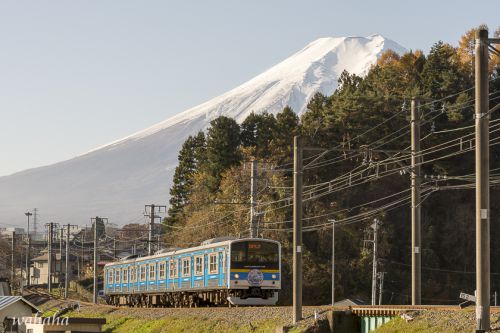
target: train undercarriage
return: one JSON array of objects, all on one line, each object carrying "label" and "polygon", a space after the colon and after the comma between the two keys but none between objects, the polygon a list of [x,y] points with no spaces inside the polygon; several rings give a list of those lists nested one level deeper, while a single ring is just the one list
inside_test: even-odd
[{"label": "train undercarriage", "polygon": [[241,289],[229,290],[225,289],[205,291],[187,291],[171,292],[153,293],[117,294],[107,295],[105,299],[107,304],[117,306],[142,307],[150,308],[157,307],[172,307],[179,308],[183,307],[190,308],[194,307],[246,305],[274,305],[277,300],[277,290],[270,290],[258,288],[252,288],[250,289]]}]

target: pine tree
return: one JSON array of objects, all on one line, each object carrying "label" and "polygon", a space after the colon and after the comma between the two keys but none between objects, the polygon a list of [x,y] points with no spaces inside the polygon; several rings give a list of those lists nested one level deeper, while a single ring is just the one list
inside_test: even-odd
[{"label": "pine tree", "polygon": [[463,90],[471,86],[471,82],[466,82],[464,73],[460,69],[460,63],[455,49],[451,46],[440,41],[439,43],[434,44],[428,56],[422,72],[422,80],[424,92],[431,98],[441,98],[458,91]]},{"label": "pine tree", "polygon": [[270,149],[269,145],[276,135],[277,124],[276,119],[273,115],[266,112],[260,115],[256,115],[253,111],[243,122],[241,126],[241,139],[243,147],[251,147],[253,152],[253,156],[259,159],[267,159],[270,154]]},{"label": "pine tree", "polygon": [[271,144],[271,149],[272,153],[269,159],[279,164],[283,164],[291,161],[293,154],[293,137],[299,133],[299,118],[290,106],[286,106],[281,112],[276,115],[276,127],[275,136]]},{"label": "pine tree", "polygon": [[178,214],[182,211],[182,209],[187,202],[193,186],[193,176],[198,169],[199,164],[205,160],[205,137],[204,133],[200,131],[196,136],[189,136],[188,138],[183,144],[178,156],[179,163],[175,170],[173,180],[173,184],[170,190],[170,194],[171,196],[169,201],[170,205],[168,213],[167,223],[171,224],[176,222]]},{"label": "pine tree", "polygon": [[208,129],[206,143],[206,161],[203,163],[202,170],[207,173],[207,185],[212,193],[216,192],[220,183],[222,172],[234,165],[238,164],[241,160],[241,154],[239,148],[241,142],[240,133],[240,127],[235,120],[224,116],[220,116],[210,122],[210,128]]}]

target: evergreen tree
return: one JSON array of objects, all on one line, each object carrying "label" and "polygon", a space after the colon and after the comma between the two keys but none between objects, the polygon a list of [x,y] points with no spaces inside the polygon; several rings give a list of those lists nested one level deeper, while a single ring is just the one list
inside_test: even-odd
[{"label": "evergreen tree", "polygon": [[173,184],[170,190],[170,205],[168,213],[167,223],[171,224],[176,222],[178,219],[178,215],[187,202],[189,196],[191,192],[193,184],[193,176],[198,169],[199,164],[205,159],[205,137],[204,133],[200,131],[197,135],[188,137],[188,138],[183,144],[178,156],[179,163],[175,170],[173,180]]},{"label": "evergreen tree", "polygon": [[280,112],[276,116],[278,131],[278,139],[284,139],[289,140],[289,137],[297,134],[299,126],[299,119],[298,117],[291,107],[287,106]]},{"label": "evergreen tree", "polygon": [[224,116],[220,116],[210,122],[210,128],[208,129],[206,143],[206,160],[203,164],[203,171],[207,173],[207,185],[212,193],[216,192],[220,183],[222,172],[232,166],[238,164],[241,160],[241,154],[239,148],[241,142],[240,133],[240,127],[235,120]]},{"label": "evergreen tree", "polygon": [[269,145],[269,152],[268,160],[276,163],[279,165],[291,162],[293,154],[293,137],[299,133],[299,118],[295,112],[287,105],[283,110],[276,115],[276,126],[272,140]]},{"label": "evergreen tree", "polygon": [[256,115],[253,111],[243,122],[241,126],[241,141],[243,146],[252,148],[252,152],[253,156],[259,159],[265,159],[269,157],[270,153],[269,143],[275,138],[277,126],[276,118],[273,115],[266,112],[260,115]]},{"label": "evergreen tree", "polygon": [[464,73],[460,69],[460,63],[455,49],[451,46],[440,41],[433,45],[428,56],[422,72],[422,80],[424,92],[431,98],[439,99],[458,91],[463,90],[471,86],[471,82],[466,82]]},{"label": "evergreen tree", "polygon": [[98,227],[97,228],[97,238],[100,239],[104,237],[105,237],[106,233],[105,229],[105,224],[103,219],[98,219],[95,224],[92,224],[91,228],[92,236],[90,237],[93,237],[94,233],[94,226]]}]

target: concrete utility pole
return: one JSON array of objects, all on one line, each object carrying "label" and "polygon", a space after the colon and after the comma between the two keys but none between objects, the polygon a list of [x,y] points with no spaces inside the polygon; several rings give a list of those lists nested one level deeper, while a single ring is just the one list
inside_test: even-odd
[{"label": "concrete utility pole", "polygon": [[35,208],[33,210],[33,233],[36,241],[37,233],[37,224],[38,210],[39,209]]},{"label": "concrete utility pole", "polygon": [[92,218],[93,226],[93,239],[94,243],[93,256],[93,303],[97,305],[98,288],[97,283],[98,285],[97,270],[97,250],[98,244],[97,229],[97,225],[100,220],[100,219],[97,215],[93,220]]},{"label": "concrete utility pole", "polygon": [[10,280],[11,288],[11,294],[13,294],[14,288],[15,270],[14,262],[15,244],[15,231],[12,232],[11,247],[11,282]]},{"label": "concrete utility pole", "polygon": [[30,212],[26,212],[25,214],[27,217],[27,238],[26,257],[26,286],[30,286],[30,254],[31,250],[30,233],[30,218],[33,214]]},{"label": "concrete utility pole", "polygon": [[58,227],[58,224],[52,222],[45,224],[48,228],[48,259],[48,292],[50,293],[52,290],[52,285],[53,265],[53,253],[52,255],[53,239],[54,227]]},{"label": "concrete utility pole", "polygon": [[475,152],[476,174],[476,320],[477,328],[476,332],[484,332],[490,330],[490,200],[489,177],[489,115],[488,110],[489,106],[488,95],[489,90],[488,73],[488,31],[483,29],[476,32],[475,51],[475,132],[476,148]]},{"label": "concrete utility pole", "polygon": [[68,297],[68,293],[69,267],[68,262],[69,264],[69,236],[70,224],[67,224],[66,235],[66,244],[65,255],[65,285],[64,298],[66,298]]},{"label": "concrete utility pole", "polygon": [[412,203],[411,207],[412,249],[412,305],[421,305],[421,208],[420,204],[421,200],[421,177],[420,154],[420,119],[419,100],[414,98],[411,102],[411,166],[412,170],[411,177],[411,185]]},{"label": "concrete utility pole", "polygon": [[333,307],[335,300],[335,249],[335,219],[331,219],[327,221],[332,223],[332,258],[331,256],[332,264],[331,263],[332,267],[331,286],[331,303]]},{"label": "concrete utility pole", "polygon": [[148,255],[152,255],[152,246],[153,232],[155,216],[155,206],[156,205],[152,204],[150,206],[150,220],[148,236]]},{"label": "concrete utility pole", "polygon": [[303,165],[303,151],[302,140],[300,136],[294,136],[294,170],[293,193],[293,323],[295,324],[302,319],[302,195]]},{"label": "concrete utility pole", "polygon": [[256,206],[256,202],[255,199],[256,195],[257,173],[257,163],[254,159],[251,162],[251,184],[250,207],[250,237],[255,239],[258,235],[257,224],[257,215],[255,210]]},{"label": "concrete utility pole", "polygon": [[59,267],[57,267],[57,254],[56,257],[56,273],[58,273],[59,279],[58,277],[59,283],[59,287],[61,286],[62,274],[63,270],[62,267],[63,247],[63,228],[59,228],[58,236],[59,240],[59,258],[60,256],[59,263]]},{"label": "concrete utility pole", "polygon": [[378,273],[379,277],[379,305],[382,305],[383,295],[384,275],[385,277],[386,272],[380,272]]},{"label": "concrete utility pole", "polygon": [[372,299],[371,301],[372,305],[376,305],[376,301],[377,281],[378,249],[378,229],[379,223],[380,223],[378,219],[374,219],[374,222],[371,227],[373,228],[373,263],[372,284]]},{"label": "concrete utility pole", "polygon": [[[63,246],[63,228],[60,228],[59,231],[59,249],[60,259],[62,262]],[[62,272],[62,267],[60,269]]]},{"label": "concrete utility pole", "polygon": [[85,259],[85,245],[87,229],[87,225],[85,225],[85,228],[83,234],[82,232],[82,236],[81,259],[81,271],[82,269],[85,274],[84,257]]},{"label": "concrete utility pole", "polygon": [[149,215],[144,215],[150,217],[150,221],[148,233],[148,255],[152,255],[153,253],[152,242],[153,242],[154,222],[157,217],[155,213],[157,209],[159,213],[160,212],[166,212],[166,206],[164,205],[157,205],[153,204],[149,205],[145,205],[145,210],[147,211],[149,207]]},{"label": "concrete utility pole", "polygon": [[[65,254],[65,288],[64,297],[67,298],[68,296],[68,291],[69,275],[70,277],[69,270],[69,244],[70,228],[74,227],[78,227],[75,225],[67,224],[66,227],[66,233]],[[62,256],[61,259],[62,261]]]}]

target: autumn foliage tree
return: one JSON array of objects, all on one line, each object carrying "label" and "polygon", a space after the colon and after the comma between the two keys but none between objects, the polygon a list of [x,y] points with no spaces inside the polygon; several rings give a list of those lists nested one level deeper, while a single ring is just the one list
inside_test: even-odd
[{"label": "autumn foliage tree", "polygon": [[[299,117],[288,106],[277,115],[252,113],[239,125],[232,119],[221,117],[213,121],[206,132],[204,159],[193,168],[180,169],[176,177],[188,177],[190,190],[182,200],[177,227],[167,232],[167,243],[179,246],[195,245],[204,239],[219,236],[245,237],[249,234],[250,160],[258,160],[258,177],[257,206],[260,233],[265,237],[279,240],[283,246],[283,289],[279,301],[285,304],[290,302],[291,226],[292,163],[293,159],[292,143],[294,135],[302,135],[307,145],[317,147],[354,149],[364,147],[404,150],[409,147],[409,102],[413,96],[422,98],[422,149],[430,149],[472,131],[474,101],[470,46],[472,30],[464,35],[458,47],[441,42],[434,44],[427,55],[417,50],[402,54],[389,51],[383,54],[364,78],[344,71],[340,77],[338,88],[328,96],[317,92],[309,102],[306,111]],[[469,189],[450,191],[434,191],[422,202],[422,264],[423,302],[457,304],[459,291],[473,292],[474,285],[474,192]],[[304,203],[304,226],[316,226],[312,231],[304,233],[304,296],[306,304],[327,304],[330,298],[331,260],[331,230],[328,226],[328,219],[342,220],[379,207],[379,199],[410,189],[408,173],[396,174],[382,178],[372,177],[375,169],[371,169],[370,181],[338,191],[333,188],[326,194],[308,198]],[[383,303],[408,303],[411,283],[410,231],[411,221],[409,205],[403,205],[394,210],[382,209],[377,215],[383,222],[379,236],[380,269],[387,272]],[[336,230],[336,298],[359,297],[369,299],[371,284],[371,251],[362,245],[372,220],[362,220],[352,224],[344,224]],[[304,182],[306,191],[352,171],[378,162],[391,156],[382,152],[355,155],[335,150],[325,153],[305,152]],[[460,176],[474,173],[474,154],[465,153],[423,165],[423,174]],[[497,104],[500,85],[498,62],[492,58],[490,89],[492,107]],[[500,219],[492,214],[492,254],[500,250]],[[491,169],[500,168],[500,148],[492,146]],[[496,188],[492,188],[492,211],[500,209],[500,197]],[[492,291],[500,287],[500,275],[492,275]],[[500,256],[492,256],[492,267],[500,267]],[[440,185],[427,179],[424,186],[428,188]],[[449,150],[442,150],[434,156],[449,154]]]}]

